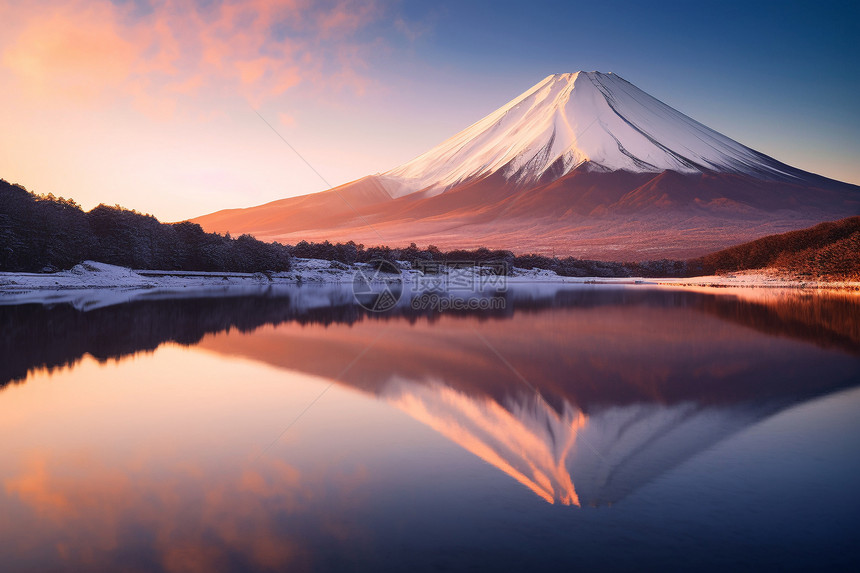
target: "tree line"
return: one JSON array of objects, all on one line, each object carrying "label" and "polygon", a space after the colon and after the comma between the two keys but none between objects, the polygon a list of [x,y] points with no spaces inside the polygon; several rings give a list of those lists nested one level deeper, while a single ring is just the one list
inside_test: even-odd
[{"label": "tree line", "polygon": [[561,276],[580,277],[630,277],[687,276],[700,268],[685,261],[667,259],[642,262],[613,262],[565,257],[552,257],[536,254],[517,255],[508,250],[492,250],[485,247],[444,251],[433,245],[420,249],[414,242],[404,249],[381,246],[367,248],[351,241],[347,243],[333,243],[326,241],[318,243],[302,241],[290,248],[291,254],[296,257],[320,259],[334,261],[348,265],[379,260],[408,263],[412,268],[432,269],[434,264],[469,264],[486,265],[491,271],[506,272],[515,267],[531,270],[535,268],[552,271]]},{"label": "tree line", "polygon": [[116,206],[99,205],[86,213],[75,201],[51,195],[36,195],[19,186],[0,180],[0,270],[26,272],[67,269],[87,259],[137,269],[253,272],[262,271],[285,271],[291,268],[290,249],[282,244],[261,242],[248,234],[233,239],[228,235],[204,232],[200,225],[189,222],[169,224],[161,223],[154,217]]}]

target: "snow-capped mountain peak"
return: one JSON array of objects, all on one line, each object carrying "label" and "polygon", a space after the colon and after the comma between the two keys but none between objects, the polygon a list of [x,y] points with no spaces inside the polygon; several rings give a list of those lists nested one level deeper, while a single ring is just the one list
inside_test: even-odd
[{"label": "snow-capped mountain peak", "polygon": [[557,178],[586,163],[590,169],[654,173],[670,170],[682,173],[712,172],[739,173],[769,179],[794,178],[794,170],[703,125],[649,95],[614,73],[581,72],[550,75],[518,97],[421,156],[381,175],[383,183],[392,196],[397,197],[421,191],[434,196],[456,185],[498,172],[509,181],[520,184],[533,184],[541,180]]}]

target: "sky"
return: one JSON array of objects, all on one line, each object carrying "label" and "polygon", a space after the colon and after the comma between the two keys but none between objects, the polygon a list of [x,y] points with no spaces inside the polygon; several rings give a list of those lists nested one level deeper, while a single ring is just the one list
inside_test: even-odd
[{"label": "sky", "polygon": [[244,207],[317,191],[390,169],[423,153],[554,73],[593,70],[616,73],[657,98],[729,137],[796,167],[860,185],[860,2],[789,2],[451,1],[257,0],[0,0],[0,177],[35,192],[73,198],[87,210],[101,203],[118,204],[174,222],[225,208]]}]

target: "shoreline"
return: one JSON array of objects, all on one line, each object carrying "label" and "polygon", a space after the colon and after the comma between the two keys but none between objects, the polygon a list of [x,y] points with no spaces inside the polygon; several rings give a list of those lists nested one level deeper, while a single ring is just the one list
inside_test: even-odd
[{"label": "shoreline", "polygon": [[[369,270],[369,265],[360,263],[350,266],[321,259],[295,259],[293,270],[286,272],[272,273],[136,270],[90,261],[86,261],[69,270],[52,273],[22,273],[0,272],[0,305],[36,303],[48,304],[70,302],[76,299],[99,299],[101,304],[115,304],[135,299],[156,297],[239,296],[301,286],[318,286],[343,287],[352,285],[357,272]],[[823,291],[860,292],[860,281],[828,281],[804,280],[767,271],[746,271],[723,275],[681,278],[605,277],[564,277],[547,270],[514,268],[504,279],[505,286],[524,287],[531,285],[604,285],[708,289],[781,289]],[[410,281],[419,282],[423,276],[418,270],[403,270],[400,275],[380,276],[378,282]],[[474,281],[488,276],[470,272],[466,277]]]}]

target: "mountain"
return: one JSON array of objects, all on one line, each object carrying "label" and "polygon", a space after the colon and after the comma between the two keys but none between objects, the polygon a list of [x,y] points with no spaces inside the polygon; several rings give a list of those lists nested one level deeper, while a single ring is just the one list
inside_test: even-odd
[{"label": "mountain", "polygon": [[506,180],[525,185],[533,185],[557,179],[582,166],[591,171],[606,172],[659,173],[666,171],[689,173],[719,172],[754,176],[769,180],[802,181],[805,174],[746,147],[702,125],[659,101],[612,73],[580,72],[549,76],[524,94],[425,154],[385,174],[384,181],[395,197],[424,190],[426,194],[438,194],[454,186],[500,172]]},{"label": "mountain", "polygon": [[517,98],[414,160],[381,174],[369,176],[325,192],[282,200],[251,208],[220,211],[194,220],[210,231],[253,234],[261,239],[294,242],[301,240],[353,240],[369,244],[431,243],[444,248],[470,248],[482,245],[518,251],[557,252],[593,258],[650,258],[695,256],[767,234],[805,227],[823,221],[860,213],[860,188],[796,169],[745,146],[693,120],[612,73],[580,72],[549,76]]}]

